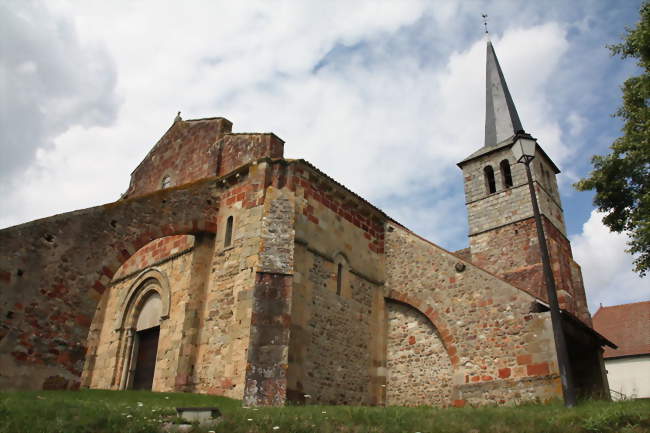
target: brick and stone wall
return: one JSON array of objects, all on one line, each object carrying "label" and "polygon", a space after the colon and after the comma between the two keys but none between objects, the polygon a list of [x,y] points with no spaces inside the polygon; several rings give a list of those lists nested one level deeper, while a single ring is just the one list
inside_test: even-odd
[{"label": "brick and stone wall", "polygon": [[119,280],[156,264],[169,258],[170,256],[178,254],[192,248],[194,243],[194,237],[189,234],[184,236],[169,236],[157,239],[151,242],[143,247],[135,253],[125,262],[122,265],[115,274],[113,280]]},{"label": "brick and stone wall", "polygon": [[425,402],[435,406],[448,406],[451,398],[453,372],[450,360],[441,338],[437,330],[426,316],[414,308],[404,304],[392,301],[387,301],[387,342],[386,367],[387,371],[386,390],[386,405],[415,406],[421,405]]},{"label": "brick and stone wall", "polygon": [[[538,297],[547,301],[546,288],[524,164],[512,163],[511,149],[503,149],[462,164],[469,224],[470,250],[470,261]],[[573,259],[569,240],[567,236],[555,173],[551,163],[544,155],[540,154],[530,165],[539,206],[544,224],[552,267],[562,308],[567,309],[587,324],[591,324],[580,268]],[[487,192],[483,168],[489,165],[495,170],[496,192],[491,194]],[[504,184],[500,164],[503,159],[510,160],[513,186],[508,189]]]},{"label": "brick and stone wall", "polygon": [[[382,254],[384,237],[381,214],[361,199],[304,163],[295,162],[289,182],[296,194],[296,243],[292,309],[291,338],[289,356],[289,399],[296,401],[326,404],[378,404],[378,388],[383,381],[377,380],[383,330],[377,323],[383,323],[383,311],[376,308],[376,298],[381,299],[381,282],[383,278]],[[338,265],[342,264],[341,287],[337,295]],[[382,321],[376,318],[382,314]]]},{"label": "brick and stone wall", "polygon": [[509,404],[525,400],[532,394],[543,400],[561,395],[549,313],[532,313],[531,308],[534,298],[526,293],[398,226],[392,224],[386,234],[386,297],[408,304],[426,315],[438,332],[452,367],[451,405]]},{"label": "brick and stone wall", "polygon": [[283,158],[284,142],[278,137],[271,133],[232,133],[225,135],[219,143],[220,152],[219,156],[218,175],[224,175],[237,168],[249,162],[257,160],[264,157],[275,158]]},{"label": "brick and stone wall", "polygon": [[[247,359],[250,341],[252,306],[261,239],[261,221],[263,216],[264,182],[266,168],[256,165],[245,174],[241,174],[224,194],[222,199],[224,206],[220,213],[215,250],[202,308],[203,312],[194,325],[198,331],[198,340],[195,359],[194,375],[190,380],[194,391],[221,395],[241,399],[244,395]],[[225,228],[229,217],[233,218],[232,238],[230,246],[225,243]]]},{"label": "brick and stone wall", "polygon": [[[548,301],[535,222],[533,218],[525,220],[471,237],[471,262],[497,275],[512,284],[544,300]],[[556,227],[543,217],[548,249],[561,307],[573,313],[586,323],[591,324],[580,268],[573,259],[569,241]]]},{"label": "brick and stone wall", "polygon": [[[462,166],[464,179],[466,204],[468,213],[469,231],[470,236],[511,223],[531,217],[533,214],[526,174],[523,164],[514,163],[510,149],[504,149],[466,163]],[[540,156],[531,166],[534,181],[539,204],[540,212],[548,218],[556,227],[560,231],[566,235],[566,230],[563,218],[563,213],[554,173],[549,163]],[[487,191],[483,169],[488,165],[493,168],[496,182],[496,192],[491,194]],[[513,186],[508,188],[503,184],[500,163],[504,159],[508,160],[510,164]],[[548,176],[541,175],[542,165]]]},{"label": "brick and stone wall", "polygon": [[[525,280],[515,271],[521,266],[534,273],[539,262],[527,220],[485,232],[497,239],[473,231],[471,261],[483,263],[487,271],[413,234],[307,162],[282,159],[283,141],[272,134],[231,134],[228,120],[218,118],[175,122],[133,174],[127,198],[105,206],[65,214],[0,231],[3,254],[0,258],[0,388],[76,387],[83,386],[118,389],[127,388],[137,317],[150,289],[159,293],[163,307],[154,390],[211,393],[241,399],[248,405],[281,405],[288,401],[337,404],[479,405],[513,403],[533,398],[545,399],[561,395],[548,313],[533,313],[534,297],[489,273],[510,269],[513,283]],[[560,217],[553,217],[553,206],[560,210],[554,176],[539,174],[550,192],[542,207],[549,210],[549,245],[566,303],[586,310],[579,269],[572,260]],[[498,223],[490,202],[483,200],[489,225]],[[512,244],[504,257],[497,242],[512,237]],[[492,195],[497,202],[515,193],[516,187]],[[160,191],[163,177],[169,175],[173,187]],[[233,223],[231,241],[225,241],[230,219]],[[513,166],[513,177],[522,177]]]},{"label": "brick and stone wall", "polygon": [[41,388],[48,384],[66,387],[78,387],[83,366],[89,328],[99,300],[119,267],[135,252],[152,240],[169,235],[197,233],[214,230],[218,204],[215,195],[218,188],[213,181],[207,180],[182,188],[177,188],[141,197],[60,215],[5,229],[0,231],[0,243],[2,250],[0,257],[0,357],[3,367],[0,373],[0,387],[5,388]]},{"label": "brick and stone wall", "polygon": [[168,175],[172,186],[181,185],[201,179],[217,175],[219,156],[218,140],[226,133],[231,132],[232,122],[222,118],[213,118],[184,121],[176,121],[156,144],[132,173],[129,187],[125,195],[129,197],[146,194],[161,189],[163,178]]},{"label": "brick and stone wall", "polygon": [[[124,340],[119,322],[126,307],[123,301],[128,301],[127,295],[132,287],[138,280],[137,274],[110,285],[104,293],[89,334],[89,347],[84,374],[84,386],[103,389],[121,389],[123,371],[128,354],[125,353]],[[188,301],[190,294],[188,288],[192,257],[191,251],[157,265],[156,269],[167,277],[171,291],[171,297],[169,317],[160,321],[160,333],[153,387],[153,391],[174,391],[177,362],[179,357],[183,322],[185,314],[184,306]],[[158,243],[155,241],[148,245]]]},{"label": "brick and stone wall", "polygon": [[[169,318],[161,323],[161,344],[158,353],[154,390],[194,391],[243,398],[250,368],[257,368],[256,360],[250,363],[250,336],[256,334],[251,326],[260,315],[254,308],[255,294],[260,281],[260,273],[290,275],[293,264],[293,224],[294,210],[290,200],[278,198],[272,185],[274,169],[265,161],[248,166],[217,182],[221,186],[217,200],[223,204],[215,220],[216,236],[203,247],[202,258],[192,236],[177,236],[158,239],[142,247],[115,274],[113,291],[107,294],[95,317],[101,329],[90,334],[98,334],[93,363],[88,364],[88,377],[114,377],[113,381],[88,379],[88,386],[119,388],[127,351],[120,352],[118,338],[106,330],[126,306],[120,288],[128,288],[134,279],[152,265],[166,273],[172,287],[174,305]],[[233,219],[231,243],[225,244],[225,228],[229,217]],[[167,350],[162,338],[167,339],[176,350]],[[188,261],[185,266],[168,268],[173,264]],[[262,391],[272,393],[270,389],[261,387]],[[286,394],[279,393],[283,402]]]},{"label": "brick and stone wall", "polygon": [[171,187],[185,184],[209,177],[225,175],[238,168],[261,158],[283,158],[284,142],[272,133],[231,133],[232,123],[225,118],[209,118],[174,122],[168,130],[132,173],[130,185],[124,197],[132,197],[160,190],[163,186],[163,179],[168,176]]}]

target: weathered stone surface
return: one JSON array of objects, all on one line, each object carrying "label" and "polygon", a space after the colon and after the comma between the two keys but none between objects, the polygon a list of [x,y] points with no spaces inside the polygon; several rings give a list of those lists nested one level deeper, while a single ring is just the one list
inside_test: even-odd
[{"label": "weathered stone surface", "polygon": [[388,302],[388,317],[387,358],[386,365],[388,373],[386,387],[386,405],[420,405],[424,402],[437,406],[448,406],[451,400],[453,370],[447,351],[438,332],[429,319],[422,313],[407,305],[395,302]]},{"label": "weathered stone surface", "polygon": [[[462,164],[468,213],[470,244],[470,261],[541,299],[548,301],[530,195],[524,164],[514,163],[511,148],[505,148]],[[570,311],[587,324],[591,325],[580,268],[573,260],[570,244],[567,236],[556,178],[551,162],[541,154],[530,164],[537,198],[544,225],[552,268],[562,307]],[[487,188],[484,167],[493,167],[496,183],[496,192],[490,193]],[[513,186],[507,187],[500,165],[501,161],[508,161],[512,176]]]},{"label": "weathered stone surface", "polygon": [[[0,283],[2,301],[0,308],[3,341],[0,356],[8,367],[0,372],[0,387],[7,388],[18,382],[20,387],[40,388],[46,377],[60,375],[69,380],[79,382],[89,327],[99,299],[120,265],[142,246],[152,240],[166,235],[192,233],[214,230],[214,218],[218,209],[214,182],[207,180],[190,186],[155,193],[151,195],[60,215],[5,229],[0,231],[0,243],[2,250],[0,257],[0,271],[11,276]],[[45,378],[36,371],[47,371]]]},{"label": "weathered stone surface", "polygon": [[[519,167],[512,166],[514,185],[485,196],[480,159],[464,166],[470,216],[470,248],[453,254],[419,237],[305,161],[283,159],[283,141],[272,134],[232,134],[229,120],[217,118],[175,122],[134,172],[126,200],[96,208],[61,215],[0,231],[0,362],[0,387],[74,389],[80,385],[96,388],[129,389],[137,366],[138,318],[149,296],[158,295],[161,300],[160,332],[152,390],[217,394],[244,400],[247,405],[281,405],[285,402],[380,405],[388,404],[453,406],[514,403],[535,398],[544,399],[561,395],[549,315],[533,307],[537,296],[544,297],[535,235]],[[534,167],[561,302],[588,323],[582,280],[565,236],[557,187],[546,166]],[[495,166],[499,186],[499,153],[485,155]],[[577,327],[571,341],[588,340]],[[164,181],[183,185],[159,191]],[[220,177],[200,180],[217,173]]]},{"label": "weathered stone surface", "polygon": [[[386,234],[386,283],[387,297],[409,305],[423,313],[429,320],[439,335],[450,361],[452,373],[451,400],[444,405],[483,404],[488,402],[480,392],[465,393],[463,385],[476,384],[472,389],[504,380],[504,376],[514,379],[530,378],[529,391],[543,400],[559,395],[545,386],[539,387],[536,380],[559,381],[549,313],[530,313],[534,297],[491,275],[487,272],[398,226],[392,224]],[[508,392],[508,383],[503,382],[501,388],[503,404],[520,401],[521,392]],[[529,370],[528,365],[545,365],[548,369],[545,375],[540,375],[537,367]],[[517,364],[520,355],[530,355],[525,366]],[[462,272],[457,271],[455,265],[461,261],[465,266]],[[434,393],[436,385],[432,384],[429,392]]]}]

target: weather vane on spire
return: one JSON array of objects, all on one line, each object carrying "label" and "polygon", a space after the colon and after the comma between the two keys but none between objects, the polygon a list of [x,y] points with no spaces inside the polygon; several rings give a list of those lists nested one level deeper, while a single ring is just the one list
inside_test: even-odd
[{"label": "weather vane on spire", "polygon": [[485,33],[488,34],[487,20],[488,16],[487,14],[482,14],[483,22],[485,29]]}]

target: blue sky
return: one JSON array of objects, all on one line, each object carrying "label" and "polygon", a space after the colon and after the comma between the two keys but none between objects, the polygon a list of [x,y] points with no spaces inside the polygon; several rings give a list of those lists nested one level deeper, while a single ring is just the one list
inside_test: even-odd
[{"label": "blue sky", "polygon": [[491,37],[523,124],[562,170],[559,180],[567,224],[576,259],[582,266],[592,312],[601,303],[608,305],[649,299],[648,283],[631,272],[631,259],[625,252],[625,236],[608,233],[591,205],[592,193],[576,193],[570,185],[589,171],[591,154],[605,153],[622,126],[612,115],[620,101],[620,83],[637,69],[633,61],[610,57],[606,45],[618,42],[625,29],[638,19],[639,1],[516,2],[512,1],[327,1],[167,2],[163,1],[111,2],[53,0],[48,2],[7,0],[0,4],[2,105],[0,109],[0,193],[5,197],[0,212],[0,227],[115,200],[128,187],[129,174],[181,111],[184,118],[223,116],[234,122],[234,131],[273,131],[285,140],[287,157],[305,158],[412,229],[451,251],[467,246],[467,226],[461,174],[455,164],[483,144],[485,81],[485,44],[481,14],[487,12]]}]

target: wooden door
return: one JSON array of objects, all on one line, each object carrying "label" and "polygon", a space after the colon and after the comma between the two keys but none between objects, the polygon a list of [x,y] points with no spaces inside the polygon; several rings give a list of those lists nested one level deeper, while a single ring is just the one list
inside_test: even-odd
[{"label": "wooden door", "polygon": [[152,328],[137,332],[138,344],[138,351],[136,361],[136,366],[133,381],[133,389],[151,390],[154,376],[160,327],[157,326]]}]

